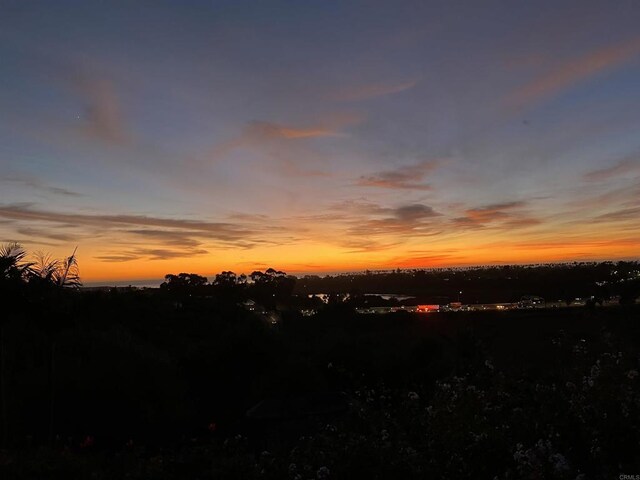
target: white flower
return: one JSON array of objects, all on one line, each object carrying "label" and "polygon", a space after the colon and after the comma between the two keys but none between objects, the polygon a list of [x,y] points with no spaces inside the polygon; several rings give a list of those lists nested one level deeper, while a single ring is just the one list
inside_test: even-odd
[{"label": "white flower", "polygon": [[556,474],[560,474],[570,470],[570,467],[565,457],[562,454],[556,453],[550,456],[549,459],[550,463],[552,463],[554,470]]},{"label": "white flower", "polygon": [[330,470],[325,466],[321,466],[317,471],[316,473],[316,477],[320,480],[328,478],[330,475]]},{"label": "white flower", "polygon": [[327,424],[325,427],[325,430],[329,432],[334,433],[337,431],[337,427],[336,426],[331,424]]},{"label": "white flower", "polygon": [[420,396],[415,392],[412,391],[408,393],[408,397],[411,401],[415,401],[419,400]]},{"label": "white flower", "polygon": [[639,374],[637,370],[631,370],[627,372],[627,378],[634,380]]},{"label": "white flower", "polygon": [[412,456],[416,454],[416,450],[411,447],[406,447],[405,452],[407,455]]}]

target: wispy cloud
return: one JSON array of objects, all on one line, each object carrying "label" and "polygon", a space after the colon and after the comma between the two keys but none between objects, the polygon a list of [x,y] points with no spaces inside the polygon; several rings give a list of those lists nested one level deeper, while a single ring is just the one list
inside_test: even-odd
[{"label": "wispy cloud", "polygon": [[426,160],[414,165],[402,166],[392,170],[387,170],[360,177],[357,182],[357,186],[396,189],[431,190],[430,185],[423,183],[423,179],[437,168],[440,163],[440,160]]},{"label": "wispy cloud", "polygon": [[16,229],[18,234],[22,235],[31,239],[41,240],[45,239],[57,242],[70,243],[78,240],[78,235],[67,233],[60,233],[52,230],[26,227]]},{"label": "wispy cloud", "polygon": [[124,253],[115,251],[111,252],[95,257],[98,260],[105,262],[116,263],[139,260],[165,260],[177,258],[189,258],[200,255],[205,255],[209,253],[206,249],[174,249],[152,248],[137,248],[128,250]]},{"label": "wispy cloud", "polygon": [[19,176],[0,176],[0,182],[6,182],[24,186],[30,188],[36,189],[51,194],[72,197],[78,197],[83,195],[80,193],[60,187],[50,185],[40,180],[33,177]]},{"label": "wispy cloud", "polygon": [[[334,217],[333,222],[341,226],[342,230],[340,241],[343,245],[366,242],[387,245],[401,243],[409,238],[436,235],[441,232],[441,214],[428,205],[418,203],[398,206],[394,208],[381,206],[373,203],[352,202],[342,204],[342,212],[339,217]],[[390,238],[395,236],[394,240],[390,242]]]},{"label": "wispy cloud", "polygon": [[410,205],[402,206],[395,209],[395,216],[399,219],[405,221],[413,221],[442,215],[437,212],[431,207],[423,204],[412,204]]},{"label": "wispy cloud", "polygon": [[413,88],[419,83],[416,79],[397,83],[375,83],[343,88],[332,94],[328,97],[332,100],[349,102],[365,100],[388,95],[398,93]]},{"label": "wispy cloud", "polygon": [[624,64],[640,54],[640,37],[635,37],[625,42],[591,51],[580,57],[566,62],[532,80],[532,81],[508,95],[507,104],[513,106],[522,106],[554,95],[583,80],[603,72],[611,70]]},{"label": "wispy cloud", "polygon": [[459,227],[478,227],[483,228],[489,225],[498,226],[505,228],[520,228],[542,224],[541,220],[530,215],[524,208],[528,206],[528,202],[522,201],[512,201],[510,202],[497,203],[466,209],[463,216],[457,217],[452,220],[453,224]]},{"label": "wispy cloud", "polygon": [[527,202],[521,201],[514,201],[510,202],[498,203],[475,208],[468,209],[465,213],[467,218],[475,222],[489,222],[510,216],[513,210],[521,208],[525,206]]},{"label": "wispy cloud", "polygon": [[607,247],[636,247],[640,245],[640,241],[636,238],[604,239],[606,240],[596,239],[585,239],[578,237],[570,237],[559,241],[524,242],[510,245],[513,248],[527,250],[555,250],[562,249],[573,250],[582,249],[588,251],[598,248]]},{"label": "wispy cloud", "polygon": [[110,215],[65,213],[36,209],[29,205],[0,205],[0,217],[16,220],[38,221],[72,225],[109,226],[133,226],[160,227],[182,229],[209,233],[222,240],[238,238],[251,232],[235,224],[222,222],[210,222],[194,220],[173,219],[140,215]]},{"label": "wispy cloud", "polygon": [[593,170],[584,174],[583,178],[587,181],[591,182],[608,180],[608,179],[636,172],[640,172],[640,158],[636,156],[634,157],[628,157],[623,159],[608,167],[600,169]]},{"label": "wispy cloud", "polygon": [[343,135],[337,131],[327,126],[318,125],[307,127],[300,127],[283,125],[264,121],[256,121],[250,123],[246,130],[246,134],[252,137],[263,138],[280,138],[290,140],[294,139],[338,136]]},{"label": "wispy cloud", "polygon": [[109,79],[103,78],[83,71],[76,74],[71,81],[75,90],[82,98],[85,104],[85,110],[80,131],[89,137],[108,144],[123,145],[130,143],[132,135],[127,126],[121,110],[121,103],[116,92],[114,83]]},{"label": "wispy cloud", "polygon": [[214,154],[220,155],[236,148],[262,146],[265,142],[284,141],[292,141],[303,139],[330,137],[345,137],[344,128],[361,123],[364,117],[360,114],[346,113],[339,113],[327,117],[313,124],[301,125],[285,124],[267,121],[252,121],[247,124],[240,135],[233,139],[223,143],[214,150]]},{"label": "wispy cloud", "polygon": [[[99,257],[105,260],[116,261],[133,260],[139,258],[157,259],[183,257],[203,254],[207,252],[204,244],[217,247],[232,246],[239,249],[246,249],[263,243],[263,237],[272,238],[278,237],[278,230],[266,224],[249,226],[236,222],[211,222],[199,220],[172,219],[139,215],[113,215],[66,213],[34,208],[33,205],[21,204],[19,205],[0,205],[0,218],[15,222],[18,233],[41,240],[40,236],[52,240],[70,242],[88,238],[91,232],[108,240],[106,244],[117,245],[119,250],[113,252],[109,251]],[[51,231],[52,227],[61,227],[61,233]]]},{"label": "wispy cloud", "polygon": [[144,257],[134,253],[130,253],[115,252],[97,256],[94,258],[102,262],[115,263],[119,263],[123,262],[134,261],[144,259]]},{"label": "wispy cloud", "polygon": [[195,230],[173,231],[153,229],[130,229],[123,231],[123,233],[141,237],[145,241],[157,241],[165,245],[185,247],[198,247],[202,245],[202,242],[194,238],[202,235],[199,231]]},{"label": "wispy cloud", "polygon": [[635,221],[640,217],[640,207],[632,207],[609,212],[598,216],[593,219],[594,221],[601,222],[615,222],[632,220]]},{"label": "wispy cloud", "polygon": [[349,134],[345,130],[349,127],[361,123],[364,119],[363,115],[351,113],[337,113],[327,116],[312,124],[304,125],[283,124],[265,121],[253,121],[248,123],[237,137],[221,143],[212,150],[209,159],[217,163],[236,150],[247,149],[265,157],[269,160],[269,171],[274,172],[286,177],[325,177],[330,175],[324,168],[318,168],[328,157],[308,140],[345,137]]}]

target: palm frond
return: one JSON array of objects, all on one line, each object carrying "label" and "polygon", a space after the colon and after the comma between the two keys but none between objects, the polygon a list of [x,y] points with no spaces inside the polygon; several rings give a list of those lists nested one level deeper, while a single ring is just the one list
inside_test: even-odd
[{"label": "palm frond", "polygon": [[34,253],[35,260],[31,268],[32,272],[32,276],[38,279],[52,283],[54,283],[61,263],[57,260],[52,258],[50,254],[46,254],[39,251]]},{"label": "palm frond", "polygon": [[49,254],[38,252],[34,253],[35,259],[31,268],[33,281],[38,282],[42,282],[51,286],[76,288],[82,285],[80,280],[78,262],[74,252],[72,255],[61,260],[55,259]]},{"label": "palm frond", "polygon": [[27,254],[25,249],[18,243],[14,242],[10,242],[0,246],[0,278],[18,280],[23,280],[30,270],[32,264],[24,261]]}]

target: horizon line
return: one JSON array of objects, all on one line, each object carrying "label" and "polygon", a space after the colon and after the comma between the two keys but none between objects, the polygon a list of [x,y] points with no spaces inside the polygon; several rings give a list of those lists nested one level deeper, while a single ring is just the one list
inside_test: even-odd
[{"label": "horizon line", "polygon": [[[311,271],[294,271],[290,273],[285,272],[288,276],[292,276],[300,278],[307,276],[319,276],[323,273],[325,277],[333,277],[364,274],[368,272],[376,274],[398,272],[448,270],[468,270],[486,268],[512,266],[524,267],[531,266],[555,266],[575,264],[593,264],[627,262],[640,262],[640,257],[634,258],[605,259],[587,260],[577,260],[549,261],[514,263],[492,263],[449,266],[417,267],[377,268],[370,268],[359,270]],[[142,286],[143,283],[148,285],[155,282],[159,285],[164,281],[164,277],[158,278],[116,279],[107,279],[93,280],[82,283],[85,287],[89,286],[93,287],[106,286],[126,286],[127,282],[132,286]],[[202,274],[205,278],[213,280],[217,274],[227,270],[221,270],[221,272],[209,274]],[[273,267],[269,267],[263,270],[255,269],[252,271],[262,271],[272,268],[279,270]],[[196,272],[178,272],[181,273],[186,273],[202,275]],[[245,275],[250,276],[244,272],[236,275]]]}]

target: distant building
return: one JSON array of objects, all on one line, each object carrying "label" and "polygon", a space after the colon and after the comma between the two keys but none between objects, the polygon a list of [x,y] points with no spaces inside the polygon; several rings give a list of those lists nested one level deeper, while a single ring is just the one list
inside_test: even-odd
[{"label": "distant building", "polygon": [[520,301],[518,303],[518,308],[538,308],[544,306],[545,302],[544,298],[538,296],[530,295],[526,295],[521,297]]},{"label": "distant building", "polygon": [[266,313],[266,309],[262,306],[258,304],[254,301],[250,299],[244,301],[241,305],[248,311],[250,311],[258,314],[262,314]]},{"label": "distant building", "polygon": [[440,310],[440,305],[432,304],[426,304],[424,305],[418,305],[416,309],[416,312],[420,313],[437,312]]}]

